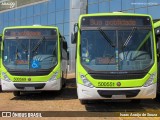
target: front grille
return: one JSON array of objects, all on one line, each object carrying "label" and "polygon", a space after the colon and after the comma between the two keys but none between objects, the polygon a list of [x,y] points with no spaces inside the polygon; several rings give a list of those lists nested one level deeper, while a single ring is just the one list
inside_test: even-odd
[{"label": "front grille", "polygon": [[34,87],[36,89],[42,89],[45,85],[45,83],[41,83],[33,84],[19,84],[15,83],[14,86],[18,89],[24,89],[26,87]]},{"label": "front grille", "polygon": [[100,96],[107,98],[111,98],[113,94],[114,95],[126,95],[126,97],[133,97],[137,96],[140,91],[141,90],[136,89],[138,90],[100,90],[96,91],[98,92]]},{"label": "front grille", "polygon": [[50,74],[51,70],[47,70],[49,71],[9,71],[10,74],[14,76],[41,76]]},{"label": "front grille", "polygon": [[52,68],[47,69],[35,70],[37,69],[33,70],[17,70],[13,69],[12,71],[12,69],[8,69],[8,71],[11,75],[16,76],[40,76],[49,75],[55,67],[57,65],[53,66]]},{"label": "front grille", "polygon": [[104,74],[98,73],[100,74],[90,74],[92,78],[96,79],[107,80],[123,80],[136,79],[140,79],[144,77],[145,77],[146,73],[135,74],[131,73],[123,74]]}]

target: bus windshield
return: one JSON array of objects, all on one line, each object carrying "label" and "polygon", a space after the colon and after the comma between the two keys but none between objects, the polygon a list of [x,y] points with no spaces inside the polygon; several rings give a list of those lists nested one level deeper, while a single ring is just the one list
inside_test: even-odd
[{"label": "bus windshield", "polygon": [[92,71],[132,71],[143,70],[149,67],[153,64],[153,44],[151,26],[150,28],[136,27],[121,27],[117,29],[116,27],[111,29],[108,29],[103,27],[103,29],[98,27],[98,30],[95,26],[94,30],[93,28],[91,28],[81,30],[81,53],[80,51],[81,57],[81,62],[84,67],[87,68]]},{"label": "bus windshield", "polygon": [[[17,36],[10,36],[12,35],[5,36],[4,43],[3,62],[3,63],[7,69],[14,70],[43,70],[53,68],[57,63],[57,44],[58,40],[57,35],[55,37],[54,35],[50,36],[45,36],[45,35],[33,37],[32,36],[28,37],[26,36],[28,35],[23,36],[21,32],[21,36],[15,37]],[[32,34],[34,33],[29,33]]]}]

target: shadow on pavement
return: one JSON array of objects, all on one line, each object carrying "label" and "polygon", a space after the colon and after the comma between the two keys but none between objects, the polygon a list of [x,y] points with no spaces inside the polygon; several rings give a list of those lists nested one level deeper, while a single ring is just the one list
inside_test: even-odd
[{"label": "shadow on pavement", "polygon": [[96,111],[103,112],[143,112],[147,110],[145,109],[159,110],[160,112],[160,106],[159,102],[158,102],[155,100],[141,100],[140,104],[131,102],[129,100],[127,101],[117,101],[119,100],[112,102],[111,100],[109,101],[93,101],[87,104],[85,104],[85,107],[88,112],[98,112]]}]

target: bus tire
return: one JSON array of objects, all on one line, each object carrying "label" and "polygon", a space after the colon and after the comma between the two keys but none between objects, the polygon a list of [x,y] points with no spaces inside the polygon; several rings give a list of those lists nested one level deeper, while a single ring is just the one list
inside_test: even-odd
[{"label": "bus tire", "polygon": [[139,99],[134,99],[130,101],[133,103],[140,104],[141,102],[141,100]]},{"label": "bus tire", "polygon": [[62,87],[65,88],[66,87],[66,83],[64,83]]},{"label": "bus tire", "polygon": [[62,78],[63,80],[62,84],[63,82],[62,87],[65,88],[66,86],[66,80],[67,79],[63,78]]},{"label": "bus tire", "polygon": [[160,66],[160,61],[159,63],[160,60],[158,60],[158,64],[157,77],[157,95],[159,98],[160,94],[160,68],[159,70]]},{"label": "bus tire", "polygon": [[15,91],[14,90],[13,95],[16,97],[20,96],[20,91]]},{"label": "bus tire", "polygon": [[160,78],[159,73],[160,75],[159,71],[160,71],[158,68],[158,73],[157,86],[157,90],[156,97],[156,101],[160,102]]},{"label": "bus tire", "polygon": [[160,95],[160,79],[158,75],[157,84],[157,95]]},{"label": "bus tire", "polygon": [[65,88],[66,86],[66,78],[64,77],[64,73],[62,71],[62,88]]},{"label": "bus tire", "polygon": [[80,100],[80,103],[83,105],[88,104],[88,100]]},{"label": "bus tire", "polygon": [[0,84],[0,92],[2,92],[2,88]]}]

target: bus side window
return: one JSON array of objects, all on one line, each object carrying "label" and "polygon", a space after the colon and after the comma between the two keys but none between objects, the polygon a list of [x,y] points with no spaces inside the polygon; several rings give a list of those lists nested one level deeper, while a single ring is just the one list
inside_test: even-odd
[{"label": "bus side window", "polygon": [[75,32],[72,36],[72,40],[71,38],[72,42],[71,40],[72,44],[76,44],[77,40],[78,32]]},{"label": "bus side window", "polygon": [[68,50],[67,42],[66,42],[64,37],[62,37],[61,40],[61,45],[62,59],[68,60],[66,59],[68,59],[68,55],[67,48]]},{"label": "bus side window", "polygon": [[78,31],[79,30],[78,23],[75,23],[74,26],[74,33],[72,34],[71,41],[72,44],[76,44],[77,43]]},{"label": "bus side window", "polygon": [[156,37],[157,43],[157,53],[160,54],[160,36],[158,36]]},{"label": "bus side window", "polygon": [[63,41],[63,48],[67,53],[67,47],[68,49],[67,42],[66,41]]}]

